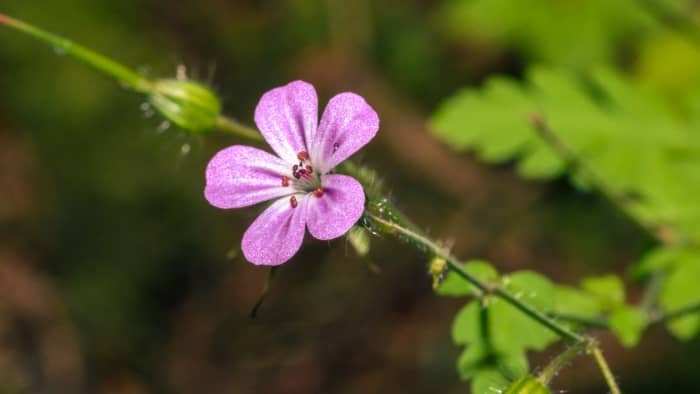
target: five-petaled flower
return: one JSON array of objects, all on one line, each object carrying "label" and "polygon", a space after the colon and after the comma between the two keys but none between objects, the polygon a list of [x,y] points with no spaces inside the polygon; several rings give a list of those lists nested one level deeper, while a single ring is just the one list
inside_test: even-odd
[{"label": "five-petaled flower", "polygon": [[252,147],[235,145],[222,150],[213,157],[207,166],[205,196],[212,205],[224,209],[245,207],[269,200],[274,200],[247,229],[242,240],[242,250],[246,260],[259,265],[277,265],[288,261],[300,248],[307,228],[312,236],[321,240],[330,240],[345,234],[359,219],[364,209],[365,197],[361,184],[350,176],[331,173],[334,168],[370,141],[377,133],[379,126],[378,116],[362,97],[353,93],[341,93],[329,100],[319,123],[318,118],[318,100],[314,86],[302,81],[295,81],[284,86],[273,89],[262,96],[255,110],[255,122],[264,138],[278,156]]}]

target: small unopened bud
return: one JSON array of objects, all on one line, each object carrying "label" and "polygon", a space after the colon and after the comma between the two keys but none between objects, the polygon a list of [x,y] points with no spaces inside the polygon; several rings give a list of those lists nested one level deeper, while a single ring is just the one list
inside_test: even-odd
[{"label": "small unopened bud", "polygon": [[436,256],[432,258],[429,264],[429,271],[432,277],[433,281],[433,288],[434,290],[438,288],[445,277],[447,270],[447,262],[444,258]]},{"label": "small unopened bud", "polygon": [[347,234],[347,238],[351,246],[354,248],[358,255],[362,257],[367,255],[369,251],[370,247],[370,242],[369,233],[364,228],[357,226],[353,226]]},{"label": "small unopened bud", "polygon": [[221,102],[211,89],[202,84],[191,80],[163,79],[154,82],[148,99],[152,106],[164,116],[168,121],[185,130],[197,133],[203,133],[213,129],[221,112]]},{"label": "small unopened bud", "polygon": [[544,385],[532,376],[525,376],[513,382],[503,393],[506,394],[550,394],[550,390]]}]

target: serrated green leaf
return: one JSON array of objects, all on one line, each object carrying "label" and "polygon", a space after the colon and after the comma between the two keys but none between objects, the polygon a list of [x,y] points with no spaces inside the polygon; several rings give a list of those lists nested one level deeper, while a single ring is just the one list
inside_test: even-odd
[{"label": "serrated green leaf", "polygon": [[509,385],[509,381],[497,368],[492,368],[488,369],[484,369],[480,371],[474,377],[471,384],[471,392],[475,394],[492,394],[501,392]]},{"label": "serrated green leaf", "polygon": [[[474,286],[452,270],[448,270],[444,278],[436,289],[436,293],[443,296],[449,296],[460,297],[473,294],[478,290]],[[489,263],[482,261],[470,261],[463,266],[465,270],[476,277],[484,283],[494,282],[498,280],[498,274],[495,268]]]},{"label": "serrated green leaf", "polygon": [[[700,278],[700,260],[691,260],[679,265],[676,269],[671,272],[664,283],[660,297],[660,305],[666,313],[675,311],[688,306],[696,304],[700,302],[700,286],[698,286],[698,278]],[[682,318],[674,319],[666,325],[672,333],[681,340],[688,340],[695,336],[700,330],[700,313],[694,313]]]},{"label": "serrated green leaf", "polygon": [[679,249],[675,248],[659,247],[648,252],[632,270],[632,276],[638,280],[651,274],[669,268],[676,260],[679,254]]},{"label": "serrated green leaf", "polygon": [[700,260],[700,249],[692,247],[672,247],[660,246],[644,255],[638,264],[632,269],[632,274],[635,279],[641,279],[653,273],[663,271],[671,270],[680,265]]},{"label": "serrated green leaf", "polygon": [[523,270],[509,274],[506,280],[506,287],[523,301],[545,312],[552,310],[554,305],[555,288],[551,281],[542,275],[532,271]]},{"label": "serrated green leaf", "polygon": [[489,315],[491,319],[491,341],[494,348],[503,353],[516,352],[522,352],[529,349],[541,351],[545,349],[548,345],[556,341],[558,337],[548,329],[543,326],[501,299],[493,301],[489,308]]},{"label": "serrated green leaf", "polygon": [[590,294],[596,297],[602,310],[611,310],[625,304],[625,295],[624,286],[621,279],[615,275],[606,275],[602,276],[584,278],[581,282],[581,287]]},{"label": "serrated green leaf", "polygon": [[[457,367],[460,377],[465,380],[473,379],[472,384],[481,387],[485,387],[487,382],[491,386],[499,381],[499,387],[505,387],[509,379],[514,379],[527,373],[528,366],[524,351],[518,351],[510,348],[508,352],[501,352],[492,345],[491,338],[494,330],[499,330],[491,325],[493,321],[488,316],[483,308],[478,301],[472,301],[459,312],[453,326],[453,337],[456,343],[467,344],[457,363]],[[482,322],[482,318],[488,319],[487,323]],[[482,332],[485,327],[488,332]]]},{"label": "serrated green leaf", "polygon": [[448,37],[456,40],[465,39],[470,42],[476,40],[484,40],[493,48],[513,48],[530,60],[583,68],[615,59],[617,48],[623,38],[635,34],[645,28],[652,29],[655,25],[634,0],[593,0],[572,3],[553,0],[448,0],[439,10],[437,17],[443,33]]},{"label": "serrated green leaf", "polygon": [[452,330],[452,337],[454,342],[458,344],[468,344],[481,341],[480,309],[483,307],[476,301],[472,301],[465,305],[457,314],[453,323]]},{"label": "serrated green leaf", "polygon": [[646,325],[646,318],[643,312],[636,308],[628,306],[621,306],[611,311],[609,318],[609,324],[610,328],[616,335],[622,344],[627,347],[634,347],[639,341]]},{"label": "serrated green leaf", "polygon": [[528,368],[527,360],[524,354],[511,354],[491,360],[491,361],[481,365],[471,376],[472,382],[472,393],[478,393],[491,394],[501,392],[509,385],[511,381],[527,374]]},{"label": "serrated green leaf", "polygon": [[467,346],[460,356],[457,363],[457,368],[461,379],[466,380],[471,379],[481,371],[490,368],[490,364],[493,360],[491,358],[491,354],[482,342],[476,342]]},{"label": "serrated green leaf", "polygon": [[[541,350],[557,339],[556,335],[511,305],[501,299],[491,298],[488,304],[488,314],[490,333],[489,339],[494,350],[501,354],[516,354],[530,349]],[[510,274],[505,280],[507,289],[522,300],[544,312],[553,311],[554,286],[548,279],[534,272],[528,271],[521,271]]]},{"label": "serrated green leaf", "polygon": [[560,314],[569,315],[573,315],[586,318],[595,317],[601,312],[600,303],[596,297],[590,294],[575,288],[567,286],[556,286],[554,300],[555,300],[554,311]]},{"label": "serrated green leaf", "polygon": [[[458,372],[463,379],[472,379],[473,393],[493,387],[503,390],[508,386],[508,382],[526,374],[528,369],[526,351],[531,350],[541,350],[558,339],[556,335],[520,311],[501,299],[494,297],[488,297],[482,306],[481,300],[472,300],[458,312],[453,325],[453,338],[456,343],[467,345],[458,362]],[[554,309],[555,287],[546,277],[531,271],[520,271],[508,275],[502,280],[502,284],[517,297],[543,311],[548,312]],[[490,265],[474,264],[474,267],[482,267],[484,273],[493,275]]]},{"label": "serrated green leaf", "polygon": [[532,114],[540,114],[550,132],[571,152],[581,158],[614,195],[635,197],[624,199],[628,212],[642,222],[665,228],[670,240],[700,240],[700,206],[694,197],[700,194],[700,133],[695,132],[695,122],[677,116],[658,96],[644,88],[633,85],[608,69],[592,69],[583,77],[545,68],[531,68],[527,74],[527,81],[521,83],[502,78],[495,78],[487,82],[482,89],[466,89],[444,102],[431,118],[430,125],[434,134],[454,149],[461,151],[472,151],[488,162],[502,162],[515,161],[519,173],[524,177],[547,180],[567,172],[575,186],[587,190],[591,184],[590,173],[565,165],[561,151],[545,142],[532,125]]}]

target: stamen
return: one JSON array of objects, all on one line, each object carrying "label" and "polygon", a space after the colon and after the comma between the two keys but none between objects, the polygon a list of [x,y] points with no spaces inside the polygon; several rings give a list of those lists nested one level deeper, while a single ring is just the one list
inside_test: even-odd
[{"label": "stamen", "polygon": [[286,176],[282,176],[282,186],[285,187],[289,186],[289,178]]},{"label": "stamen", "polygon": [[295,196],[291,196],[290,199],[290,203],[292,208],[296,208],[298,205],[298,204],[297,200]]},{"label": "stamen", "polygon": [[338,144],[337,142],[333,144],[333,148],[332,153],[335,153],[339,148],[339,142]]},{"label": "stamen", "polygon": [[323,196],[324,195],[324,191],[323,188],[318,188],[313,191],[314,196],[318,197],[319,198]]},{"label": "stamen", "polygon": [[306,165],[306,172],[310,174],[313,173],[313,169],[311,165]]},{"label": "stamen", "polygon": [[304,161],[309,159],[309,155],[308,152],[304,151],[300,151],[297,156],[300,161]]}]

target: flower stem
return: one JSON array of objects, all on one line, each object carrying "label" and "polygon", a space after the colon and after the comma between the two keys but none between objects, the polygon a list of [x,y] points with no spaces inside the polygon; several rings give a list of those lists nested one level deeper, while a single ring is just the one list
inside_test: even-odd
[{"label": "flower stem", "polygon": [[676,310],[661,314],[655,315],[650,316],[648,323],[649,325],[653,324],[657,324],[664,323],[687,316],[687,315],[700,312],[700,302],[693,304],[680,308]]},{"label": "flower stem", "polygon": [[621,394],[621,391],[601,351],[597,344],[598,343],[590,343],[589,350],[596,362],[607,384],[611,394]]},{"label": "flower stem", "polygon": [[24,33],[52,46],[57,50],[78,60],[107,76],[112,77],[126,87],[134,91],[141,93],[149,93],[152,89],[152,85],[150,81],[142,76],[137,72],[109,58],[60,36],[54,34],[27,23],[5,15],[0,13],[0,24]]},{"label": "flower stem", "polygon": [[[57,50],[89,66],[99,72],[118,81],[121,85],[135,92],[149,95],[155,92],[155,83],[132,69],[103,55],[98,53],[61,36],[51,33],[35,26],[0,13],[0,24],[21,32],[52,46]],[[263,141],[262,137],[258,131],[224,116],[219,116],[216,120],[216,128],[222,131],[248,140]]]},{"label": "flower stem", "polygon": [[449,268],[483,292],[489,294],[494,294],[542,325],[548,328],[563,339],[575,343],[586,342],[584,337],[570,330],[528,304],[520,300],[514,295],[502,287],[485,283],[464,269],[463,265],[441,247],[426,237],[415,231],[411,230],[391,221],[385,219],[369,212],[368,217],[372,220],[377,223],[387,232],[393,234],[397,234],[421,246],[428,251],[433,254],[444,259],[447,263]]},{"label": "flower stem", "polygon": [[223,116],[219,116],[217,119],[216,128],[221,131],[254,141],[263,142],[263,138],[259,131],[253,128],[240,123],[230,118]]},{"label": "flower stem", "polygon": [[537,380],[545,386],[548,386],[551,380],[558,374],[561,369],[571,362],[574,358],[587,349],[588,343],[584,341],[582,342],[578,342],[569,347],[553,359],[538,375]]},{"label": "flower stem", "polygon": [[579,316],[574,314],[570,314],[560,313],[552,312],[547,315],[557,320],[565,321],[590,328],[608,329],[609,327],[608,322],[606,318],[601,316],[589,317]]}]

